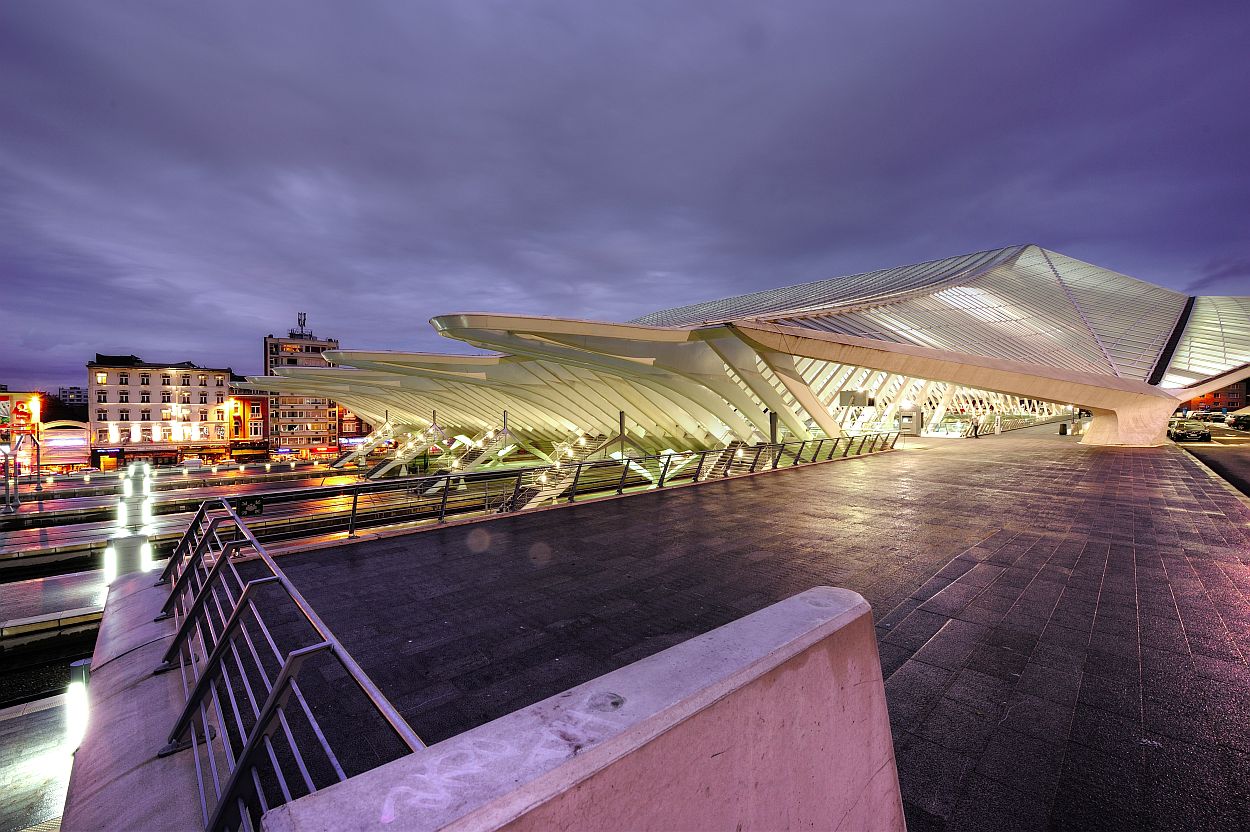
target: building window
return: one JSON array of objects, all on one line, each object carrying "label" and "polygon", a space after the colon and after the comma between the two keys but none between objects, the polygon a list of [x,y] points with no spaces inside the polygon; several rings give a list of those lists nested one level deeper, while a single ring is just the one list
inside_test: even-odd
[{"label": "building window", "polygon": [[215,384],[218,388],[224,386],[224,376],[215,376]]},{"label": "building window", "polygon": [[206,392],[201,392],[199,395],[199,404],[207,404],[208,396]]},{"label": "building window", "polygon": [[151,396],[150,391],[146,390],[141,390],[140,397],[140,401],[143,403],[149,403],[151,400]]},{"label": "building window", "polygon": [[183,374],[181,377],[181,386],[189,386],[191,382],[191,378],[190,374]]},{"label": "building window", "polygon": [[130,421],[130,413],[129,409],[121,409],[119,412],[119,421]]},{"label": "building window", "polygon": [[147,386],[150,384],[150,373],[140,373],[140,385]]},{"label": "building window", "polygon": [[216,395],[216,403],[221,405],[224,401],[224,394],[219,391]]},{"label": "building window", "polygon": [[107,421],[107,410],[103,409],[98,409],[96,412],[96,421],[101,421],[99,422]]},{"label": "building window", "polygon": [[129,375],[127,372],[123,372],[119,374],[119,379],[118,383],[121,385],[129,385]]},{"label": "building window", "polygon": [[257,419],[261,417],[261,405],[258,403],[252,403],[250,406],[250,414],[252,418]]},{"label": "building window", "polygon": [[97,391],[97,403],[107,403],[107,391]]},{"label": "building window", "polygon": [[249,438],[259,438],[263,436],[262,429],[263,426],[259,423],[254,422],[250,422],[248,428]]},{"label": "building window", "polygon": [[163,390],[161,393],[161,403],[172,403],[172,395],[171,391]]},{"label": "building window", "polygon": [[165,373],[161,375],[161,385],[168,386],[172,384],[172,379],[171,374]]},{"label": "building window", "polygon": [[203,422],[208,421],[208,410],[199,410],[199,420]]},{"label": "building window", "polygon": [[125,389],[119,390],[119,402],[123,403],[127,403],[129,400],[129,391]]},{"label": "building window", "polygon": [[146,422],[151,420],[151,409],[142,409],[140,416],[140,420]]},{"label": "building window", "polygon": [[190,404],[190,393],[186,391],[180,392],[180,404]]},{"label": "building window", "polygon": [[163,408],[161,412],[161,419],[164,421],[169,421],[171,418],[171,410]]},{"label": "building window", "polygon": [[199,386],[207,386],[207,376],[201,373],[198,377]]},{"label": "building window", "polygon": [[108,441],[108,429],[98,429],[96,437],[97,443],[102,444]]},{"label": "building window", "polygon": [[292,366],[297,364],[297,359],[293,358],[287,358],[285,361],[286,365],[290,365]]},{"label": "building window", "polygon": [[95,373],[95,382],[98,384],[107,384],[107,373],[102,371]]},{"label": "building window", "polygon": [[214,412],[215,416],[214,417],[216,421],[223,421],[225,418],[224,410],[220,409],[216,409]]}]

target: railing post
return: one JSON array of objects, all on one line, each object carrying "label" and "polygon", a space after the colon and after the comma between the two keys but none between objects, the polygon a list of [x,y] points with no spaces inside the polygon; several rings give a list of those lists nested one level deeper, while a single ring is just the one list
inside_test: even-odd
[{"label": "railing post", "polygon": [[518,511],[518,507],[517,503],[519,499],[519,494],[522,482],[523,474],[518,473],[513,491],[508,503],[512,512]]},{"label": "railing post", "polygon": [[826,459],[826,461],[831,460],[836,452],[839,441],[841,441],[841,437],[839,437],[834,439],[831,449],[830,453]]},{"label": "railing post", "polygon": [[792,467],[800,463],[803,452],[808,441],[804,440],[805,441],[801,442],[798,450],[791,464],[791,468]]},{"label": "railing post", "polygon": [[761,446],[757,446],[757,451],[753,459],[753,461],[749,470],[749,473],[754,473],[759,459],[761,455],[764,445],[759,445]]},{"label": "railing post", "polygon": [[571,485],[571,492],[569,498],[569,502],[574,502],[575,500],[577,488],[582,468],[585,463],[580,460],[577,464],[577,469]]},{"label": "railing post", "polygon": [[848,456],[853,442],[854,436],[847,436],[847,443],[846,447],[843,452],[842,457],[844,458]]},{"label": "railing post", "polygon": [[812,462],[818,461],[823,444],[826,440],[825,438],[821,438],[817,443],[816,447],[813,452]]},{"label": "railing post", "polygon": [[694,472],[693,479],[692,481],[697,483],[699,480],[699,475],[707,453],[707,450],[699,452],[700,456]]},{"label": "railing post", "polygon": [[895,432],[893,439],[890,444],[891,451],[895,448],[897,442],[900,436],[900,432]]},{"label": "railing post", "polygon": [[621,477],[618,483],[617,494],[620,495],[623,493],[623,488],[629,468],[628,461],[628,457],[622,456],[622,462],[623,468]]},{"label": "railing post", "polygon": [[451,487],[452,478],[449,474],[445,479],[445,486],[440,503],[440,509],[438,523],[443,523],[445,519],[445,514],[448,495]]},{"label": "railing post", "polygon": [[351,513],[349,520],[348,538],[354,538],[355,534],[355,527],[357,515],[357,509],[359,490],[357,489],[353,491]]},{"label": "railing post", "polygon": [[658,481],[658,488],[663,488],[672,457],[674,455],[670,454],[665,456],[664,464]]}]

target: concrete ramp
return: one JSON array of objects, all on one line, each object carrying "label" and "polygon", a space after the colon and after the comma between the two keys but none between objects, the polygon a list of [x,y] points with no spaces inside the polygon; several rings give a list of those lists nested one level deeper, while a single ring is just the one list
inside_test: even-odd
[{"label": "concrete ramp", "polygon": [[870,605],[850,590],[818,587],[553,697],[271,811],[262,822],[268,832],[383,829],[532,830],[742,829],[903,830],[904,819]]}]

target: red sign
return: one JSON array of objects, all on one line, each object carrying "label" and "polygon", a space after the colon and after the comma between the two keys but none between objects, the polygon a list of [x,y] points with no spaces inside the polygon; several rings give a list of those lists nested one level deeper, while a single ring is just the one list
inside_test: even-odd
[{"label": "red sign", "polygon": [[11,414],[11,423],[15,428],[20,427],[29,427],[32,421],[32,416],[29,405],[26,401],[19,400],[12,403]]}]

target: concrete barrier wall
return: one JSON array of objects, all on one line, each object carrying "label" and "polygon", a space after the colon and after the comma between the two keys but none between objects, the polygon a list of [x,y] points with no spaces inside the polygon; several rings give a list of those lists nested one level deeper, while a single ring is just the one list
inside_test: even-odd
[{"label": "concrete barrier wall", "polygon": [[85,735],[74,759],[61,826],[67,832],[108,832],[112,830],[202,830],[203,823],[192,754],[189,750],[163,759],[156,756],[185,701],[180,672],[152,675],[173,635],[172,621],[154,621],[169,593],[168,587],[154,587],[154,572],[122,575],[110,586],[92,662],[88,695],[90,711]]},{"label": "concrete barrier wall", "polygon": [[853,592],[820,586],[593,681],[268,813],[262,826],[269,832],[366,829],[547,830],[742,829],[903,830],[904,822],[876,642],[868,603]]}]

